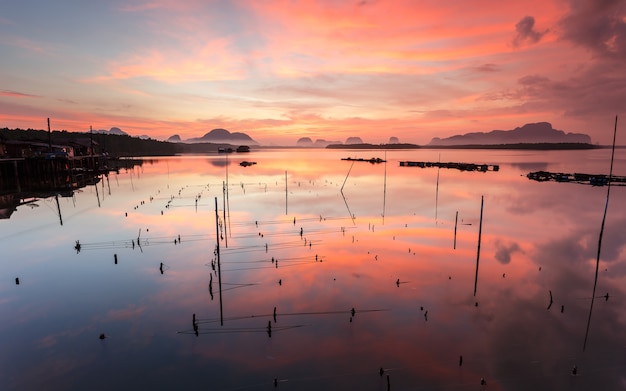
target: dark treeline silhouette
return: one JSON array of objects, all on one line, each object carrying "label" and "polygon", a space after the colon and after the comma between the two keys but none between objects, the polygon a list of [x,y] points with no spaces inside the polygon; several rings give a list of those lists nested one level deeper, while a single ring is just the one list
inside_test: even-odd
[{"label": "dark treeline silhouette", "polygon": [[150,139],[142,139],[124,135],[105,134],[84,132],[52,131],[50,134],[44,130],[26,129],[28,130],[4,128],[0,130],[0,139],[11,140],[47,143],[51,141],[52,144],[62,145],[69,142],[77,142],[80,140],[89,140],[93,139],[95,153],[107,153],[111,156],[134,156],[157,155],[172,155],[178,153],[176,144]]},{"label": "dark treeline silhouette", "polygon": [[46,143],[61,145],[71,142],[93,140],[94,146],[94,153],[106,153],[113,157],[160,156],[168,156],[185,153],[201,153],[216,152],[221,148],[234,146],[227,144],[199,143],[194,144],[174,143],[152,139],[145,139],[124,135],[83,132],[71,132],[64,130],[55,130],[49,133],[45,130],[0,128],[0,141],[5,140]]}]

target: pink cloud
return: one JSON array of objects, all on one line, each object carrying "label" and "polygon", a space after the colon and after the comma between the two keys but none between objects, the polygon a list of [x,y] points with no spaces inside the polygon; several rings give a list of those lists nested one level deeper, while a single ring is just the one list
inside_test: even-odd
[{"label": "pink cloud", "polygon": [[[136,19],[137,37],[130,37],[114,56],[102,60],[104,72],[99,67],[81,74],[74,82],[82,88],[56,88],[54,93],[47,92],[45,84],[33,76],[34,95],[19,95],[20,86],[7,85],[0,97],[54,97],[31,106],[11,104],[19,110],[5,109],[0,118],[5,126],[29,127],[54,113],[54,123],[66,130],[119,127],[134,135],[146,134],[163,139],[177,133],[184,138],[199,136],[216,127],[245,132],[261,142],[290,144],[303,135],[339,141],[355,134],[370,142],[385,142],[391,134],[407,142],[425,143],[435,136],[443,137],[464,131],[514,128],[528,122],[548,121],[564,130],[585,132],[610,112],[619,114],[624,88],[618,60],[622,48],[623,7],[610,1],[604,9],[589,2],[537,1],[511,3],[482,0],[442,5],[433,3],[417,4],[412,1],[339,3],[332,1],[219,2],[155,0],[117,9],[117,13],[131,13]],[[35,39],[4,37],[12,46],[36,49]]]},{"label": "pink cloud", "polygon": [[41,96],[36,95],[18,92],[17,91],[3,90],[4,91],[0,91],[0,96],[5,96],[19,98],[37,98]]}]

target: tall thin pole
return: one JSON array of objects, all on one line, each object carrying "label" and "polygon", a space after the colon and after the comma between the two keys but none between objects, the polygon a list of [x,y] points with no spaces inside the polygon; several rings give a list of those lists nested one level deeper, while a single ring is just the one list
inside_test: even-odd
[{"label": "tall thin pole", "polygon": [[[98,203],[98,207],[101,207],[101,204],[99,196],[98,187],[97,183],[98,182],[94,183],[94,189],[95,187]],[[94,180],[96,179],[94,176]]]},{"label": "tall thin pole", "polygon": [[226,231],[226,221],[227,223],[226,216],[226,187],[224,181],[223,184],[223,215],[225,239],[225,247],[228,248],[228,239],[227,241],[228,235]]},{"label": "tall thin pole", "polygon": [[618,116],[616,114],[615,120],[613,141],[609,175],[607,186],[607,192],[605,206],[599,236],[597,254],[595,274],[590,309],[588,319],[583,347],[583,352],[585,351],[589,332],[590,324],[597,285],[602,240],[609,200],[612,177],[613,166],[616,137],[616,133]]},{"label": "tall thin pole", "polygon": [[476,270],[475,277],[474,292],[474,296],[476,296],[477,286],[478,277],[479,263],[480,252],[481,242],[482,228],[483,212],[484,200],[484,196],[481,196],[481,205],[480,218],[479,229],[478,242],[477,251]]},{"label": "tall thin pole", "polygon": [[354,216],[350,210],[348,205],[347,201],[343,192],[343,189],[345,185],[352,168],[355,162],[356,161],[352,161],[352,163],[344,181],[341,188],[340,189],[341,194],[350,216],[351,220],[352,220],[354,225],[356,225],[354,220]]},{"label": "tall thin pole", "polygon": [[216,250],[218,270],[218,281],[220,296],[220,323],[223,327],[223,316],[222,295],[221,273],[220,254],[220,248],[219,243],[220,239],[219,232],[219,224],[218,205],[218,201],[216,196],[215,199],[215,205],[216,227]]},{"label": "tall thin pole", "polygon": [[352,163],[345,178],[341,188],[340,189],[340,190],[343,194],[343,189],[349,176],[349,175],[354,164],[354,161],[352,161]]},{"label": "tall thin pole", "polygon": [[386,152],[385,150],[385,155],[384,178],[384,188],[383,201],[383,205],[382,222],[384,226],[384,221],[386,209],[386,192],[387,174],[386,176],[387,170],[387,161]]},{"label": "tall thin pole", "polygon": [[[224,213],[228,212],[228,232],[230,232],[230,200],[228,197],[228,190],[230,186],[230,184],[228,181],[228,167],[230,163],[228,159],[228,153],[226,153],[226,186],[225,190],[226,198],[226,203],[224,206]],[[225,213],[224,216],[224,227],[226,227],[226,215]],[[226,239],[226,247],[228,247],[228,239]],[[226,228],[224,228],[225,233],[226,232]]]},{"label": "tall thin pole", "polygon": [[60,206],[58,196],[58,192],[55,196],[57,208],[60,221],[60,224],[62,227],[63,223],[62,216]]},{"label": "tall thin pole", "polygon": [[96,167],[94,159],[93,143],[93,132],[91,124],[90,127],[90,161],[91,167],[94,171]]},{"label": "tall thin pole", "polygon": [[52,143],[51,136],[50,119],[48,118],[47,117],[48,134],[49,148],[49,152],[52,152]]},{"label": "tall thin pole", "polygon": [[[435,221],[437,225],[438,215],[438,194],[439,182],[440,170],[441,166],[442,165],[438,164],[437,174],[436,183],[436,201],[435,220]],[[439,164],[440,162],[440,153],[439,155]]]},{"label": "tall thin pole", "polygon": [[453,249],[456,249],[457,230],[458,220],[458,211],[456,211],[455,223],[454,230],[454,244]]},{"label": "tall thin pole", "polygon": [[[230,215],[229,196],[229,186],[226,186],[225,190],[226,198],[226,205],[228,221],[228,233],[232,238],[231,220]],[[224,224],[226,225],[226,220]],[[227,240],[226,242],[226,247],[227,245]]]}]

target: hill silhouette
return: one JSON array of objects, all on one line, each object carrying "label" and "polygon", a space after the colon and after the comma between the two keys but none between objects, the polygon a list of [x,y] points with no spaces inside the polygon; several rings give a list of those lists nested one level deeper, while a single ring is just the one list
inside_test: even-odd
[{"label": "hill silhouette", "polygon": [[212,130],[201,137],[197,138],[192,138],[185,140],[185,142],[194,143],[213,143],[236,144],[259,144],[245,133],[237,132],[232,133],[225,129],[219,128]]},{"label": "hill silhouette", "polygon": [[477,145],[519,144],[546,143],[583,143],[590,144],[591,140],[590,136],[580,133],[569,133],[559,130],[553,129],[551,124],[547,122],[540,122],[538,123],[525,124],[523,127],[518,127],[512,130],[493,130],[487,133],[483,132],[468,133],[461,135],[457,135],[446,138],[434,137],[427,146]]}]

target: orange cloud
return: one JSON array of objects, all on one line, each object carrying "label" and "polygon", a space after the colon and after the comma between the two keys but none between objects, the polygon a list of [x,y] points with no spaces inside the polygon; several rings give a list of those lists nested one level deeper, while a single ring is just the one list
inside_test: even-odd
[{"label": "orange cloud", "polygon": [[3,90],[4,91],[0,91],[0,96],[5,96],[19,98],[27,98],[40,97],[37,95],[35,95],[18,92],[17,91]]}]

